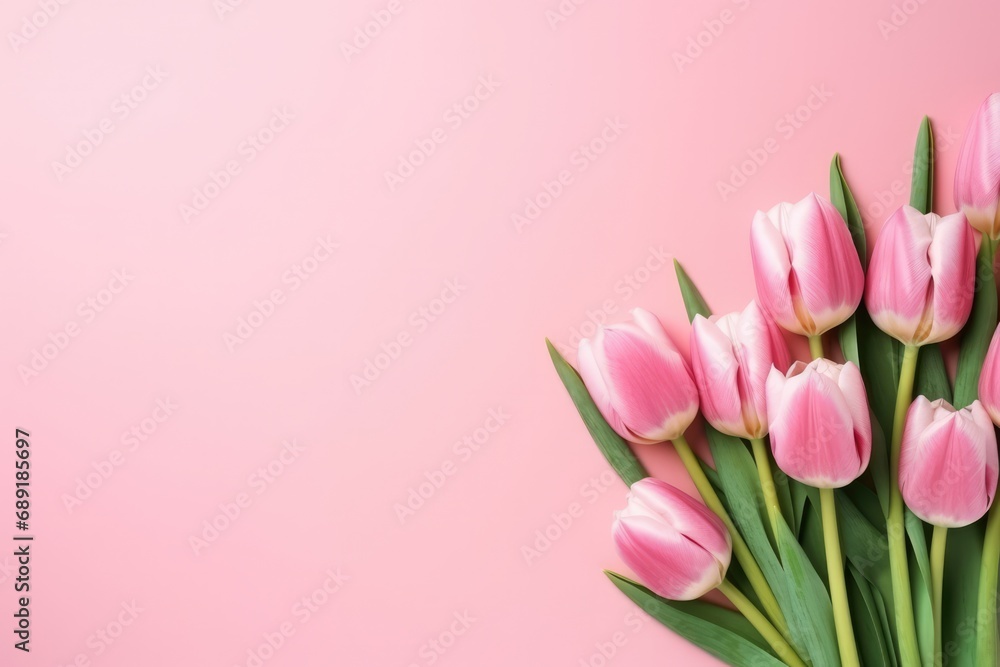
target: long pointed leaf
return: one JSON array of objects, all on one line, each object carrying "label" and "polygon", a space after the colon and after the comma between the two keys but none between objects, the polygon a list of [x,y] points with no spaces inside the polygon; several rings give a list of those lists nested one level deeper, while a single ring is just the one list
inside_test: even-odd
[{"label": "long pointed leaf", "polygon": [[674,259],[675,272],[689,320],[693,320],[695,316],[699,314],[706,318],[711,315],[711,310],[704,298],[690,277],[678,261]]},{"label": "long pointed leaf", "polygon": [[613,572],[605,572],[610,580],[635,603],[652,617],[676,633],[715,657],[737,667],[780,667],[784,665],[766,646],[754,628],[738,613],[699,601],[685,602],[670,601],[656,595],[643,586]]},{"label": "long pointed leaf", "polygon": [[546,340],[549,353],[556,370],[594,441],[605,458],[628,486],[649,475],[632,451],[628,443],[613,430],[603,417],[586,388],[580,376],[555,348],[550,341]]}]

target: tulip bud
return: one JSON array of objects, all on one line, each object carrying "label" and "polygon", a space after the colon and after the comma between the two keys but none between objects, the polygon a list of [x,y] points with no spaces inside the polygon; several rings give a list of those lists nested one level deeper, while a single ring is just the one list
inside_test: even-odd
[{"label": "tulip bud", "polygon": [[724,580],[731,558],[732,548],[731,537],[723,522],[704,505],[666,482],[651,478],[646,478],[632,484],[625,509],[614,514],[613,537],[619,555],[645,585],[660,596],[674,600],[689,600],[697,598],[719,586]]},{"label": "tulip bud", "polygon": [[741,313],[732,313],[720,318],[696,316],[692,322],[691,341],[692,368],[699,393],[702,413],[708,422],[722,433],[744,438],[761,438],[768,432],[765,390],[767,378],[773,365],[784,373],[790,363],[789,351],[780,330],[755,302],[751,302]]},{"label": "tulip bud", "polygon": [[900,489],[907,506],[921,519],[931,524],[950,528],[966,526],[978,520],[986,513],[993,501],[997,486],[999,462],[994,424],[979,401],[964,409],[957,410],[944,400],[931,401],[919,395],[908,411],[900,453],[899,480]]},{"label": "tulip bud", "polygon": [[860,370],[851,362],[842,365],[823,359],[817,359],[809,363],[795,362],[786,375],[774,368],[767,379],[766,390],[772,452],[780,469],[796,480],[820,488],[838,488],[846,485],[861,475],[869,463],[872,441],[869,406]]},{"label": "tulip bud", "polygon": [[979,386],[979,398],[995,424],[1000,425],[1000,328],[998,328],[992,340],[981,372]]},{"label": "tulip bud", "polygon": [[907,345],[923,345],[943,341],[957,334],[965,324],[970,314],[974,297],[977,247],[975,235],[960,213],[942,217],[932,213],[926,215],[905,204],[893,213],[885,224],[876,242],[867,277],[866,304],[873,320],[880,329]]},{"label": "tulip bud", "polygon": [[954,194],[956,207],[964,213],[972,227],[994,240],[1000,239],[1000,215],[998,207],[1000,196],[1000,93],[993,93],[983,103],[970,123],[958,158],[955,175]]},{"label": "tulip bud", "polygon": [[856,310],[861,300],[864,286],[864,273],[847,225],[831,202],[813,193],[795,204],[781,203],[766,213],[758,211],[751,226],[751,252],[758,297],[761,306],[783,329],[806,336],[817,336],[846,321]]},{"label": "tulip bud", "polygon": [[599,328],[595,337],[581,341],[578,353],[579,372],[597,406],[611,427],[625,439],[638,444],[651,444],[675,439],[684,433],[697,415],[699,404],[697,390],[687,363],[655,316],[644,310],[636,308],[632,312],[632,321]]}]

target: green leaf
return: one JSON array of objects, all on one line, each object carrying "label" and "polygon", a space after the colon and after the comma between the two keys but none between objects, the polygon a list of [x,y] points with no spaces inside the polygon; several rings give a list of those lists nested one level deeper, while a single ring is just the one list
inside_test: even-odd
[{"label": "green leaf", "polygon": [[831,200],[844,219],[850,231],[863,268],[868,268],[866,235],[861,214],[841,168],[840,156],[838,152],[832,159],[830,169],[830,188]]},{"label": "green leaf", "polygon": [[934,161],[934,140],[930,120],[926,115],[921,123],[914,152],[911,186],[910,206],[925,214],[930,213],[933,209]]},{"label": "green leaf", "polygon": [[791,631],[797,642],[809,657],[814,667],[840,667],[839,652],[830,597],[824,584],[808,557],[784,522],[778,522],[778,547],[785,573],[788,579],[785,589],[789,594],[781,603]]},{"label": "green leaf", "polygon": [[[860,353],[858,347],[858,340],[856,316],[854,314],[838,328],[838,333],[841,350],[846,360],[852,362],[860,367]],[[858,308],[864,308],[863,304]]]},{"label": "green leaf", "polygon": [[861,661],[866,667],[891,667],[892,663],[889,654],[889,646],[886,641],[878,609],[871,591],[870,585],[854,567],[848,564],[848,598],[852,616],[852,621]]},{"label": "green leaf", "polygon": [[825,550],[825,540],[821,517],[815,506],[810,501],[804,510],[802,528],[799,537],[799,542],[826,586],[829,589]]},{"label": "green leaf", "polygon": [[976,290],[971,316],[962,334],[961,344],[955,388],[954,404],[956,408],[966,407],[978,399],[978,386],[981,372],[992,337],[997,327],[998,310],[996,284],[993,270],[995,248],[992,242],[984,236],[977,263]]},{"label": "green leaf", "polygon": [[943,640],[942,645],[948,667],[976,667],[976,624],[970,619],[976,619],[978,612],[978,589],[984,538],[984,520],[966,527],[950,529],[948,535],[943,590]]},{"label": "green leaf", "polygon": [[873,512],[870,501],[863,502],[870,507],[863,513],[850,496],[858,492],[852,484],[845,493],[836,493],[838,520],[844,553],[848,560],[872,585],[881,598],[884,606],[891,635],[895,643],[895,618],[887,536],[885,529],[885,520],[875,503]]},{"label": "green leaf", "polygon": [[934,344],[922,347],[919,355],[917,372],[915,380],[915,390],[917,394],[925,396],[930,400],[944,399],[950,403],[953,398],[953,393],[942,353],[938,345]]},{"label": "green leaf", "polygon": [[603,417],[586,388],[580,376],[555,348],[550,341],[546,340],[550,356],[557,372],[591,435],[604,457],[627,485],[649,476],[646,470],[633,453],[628,443],[613,430]]},{"label": "green leaf", "polygon": [[904,523],[913,558],[910,562],[915,563],[917,567],[910,566],[911,591],[918,638],[919,649],[924,667],[933,667],[933,652],[934,628],[932,606],[930,565],[924,523],[907,508]]},{"label": "green leaf", "polygon": [[892,666],[896,667],[899,661],[896,650],[896,645],[895,636],[896,628],[890,621],[886,605],[879,590],[872,585],[870,591],[878,613],[882,629],[882,635],[886,642],[886,649]]},{"label": "green leaf", "polygon": [[736,612],[699,601],[681,602],[667,600],[656,595],[643,586],[627,578],[612,572],[605,572],[610,580],[627,596],[649,615],[679,635],[727,664],[739,667],[781,667],[785,664],[774,655],[757,632],[743,616]]},{"label": "green leaf", "polygon": [[675,258],[674,262],[675,270],[683,301],[688,315],[689,321],[693,321],[694,317],[699,314],[707,318],[711,315],[711,310],[699,290],[679,262]]}]

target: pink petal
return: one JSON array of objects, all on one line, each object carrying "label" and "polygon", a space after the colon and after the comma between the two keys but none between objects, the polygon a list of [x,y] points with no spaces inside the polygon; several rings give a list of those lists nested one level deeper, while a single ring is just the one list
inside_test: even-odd
[{"label": "pink petal", "polygon": [[998,327],[990,345],[980,378],[979,387],[979,395],[984,407],[991,417],[996,425],[1000,425],[1000,327]]},{"label": "pink petal", "polygon": [[686,361],[676,350],[666,350],[662,344],[623,328],[607,327],[603,333],[602,345],[594,345],[594,357],[607,388],[610,403],[630,434],[627,439],[641,443],[657,442],[674,439],[684,432],[697,414],[698,404],[697,390]]},{"label": "pink petal", "polygon": [[912,207],[904,206],[895,211],[886,222],[876,242],[867,276],[866,303],[873,320],[883,331],[906,343],[915,343],[919,327],[925,312],[928,294],[932,284],[932,274],[928,256],[932,240],[931,231],[927,219]]},{"label": "pink petal", "polygon": [[994,93],[985,100],[971,121],[959,154],[955,175],[954,195],[956,207],[963,211],[974,228],[993,238],[1000,236],[1000,221],[997,214],[997,203],[1000,196],[1000,94]]},{"label": "pink petal", "polygon": [[977,251],[974,233],[961,213],[943,217],[934,225],[933,238],[928,252],[933,280],[933,327],[924,344],[939,342],[955,336],[964,326],[970,314],[974,298]]},{"label": "pink petal", "polygon": [[786,234],[794,276],[804,308],[810,315],[815,325],[814,334],[822,333],[846,320],[857,308],[861,300],[864,287],[864,274],[847,225],[836,209],[828,200],[812,193],[794,206]]},{"label": "pink petal", "polygon": [[[907,424],[902,443],[900,465],[900,488],[907,505],[922,519],[934,525],[957,527],[967,525],[981,518],[989,508],[996,490],[997,447],[993,424],[987,420],[984,429],[981,417],[976,418],[975,411],[982,411],[981,407],[971,409],[938,411],[938,419],[921,429],[922,423]],[[922,414],[911,410],[916,418]]]},{"label": "pink petal", "polygon": [[768,380],[768,409],[771,416],[770,433],[772,450],[778,465],[785,473],[802,482],[821,488],[836,488],[846,485],[858,477],[863,470],[864,460],[857,444],[851,409],[836,383],[818,372],[811,365],[799,374],[788,379],[776,402],[773,375]]},{"label": "pink petal", "polygon": [[731,435],[746,437],[740,397],[737,384],[738,367],[731,341],[717,325],[699,315],[692,321],[691,340],[691,360],[693,373],[699,390],[701,411],[706,420],[716,428]]},{"label": "pink petal", "polygon": [[783,329],[802,334],[804,330],[794,311],[789,286],[791,271],[791,263],[785,241],[780,231],[765,213],[758,211],[751,226],[750,242],[753,268],[759,304]]}]

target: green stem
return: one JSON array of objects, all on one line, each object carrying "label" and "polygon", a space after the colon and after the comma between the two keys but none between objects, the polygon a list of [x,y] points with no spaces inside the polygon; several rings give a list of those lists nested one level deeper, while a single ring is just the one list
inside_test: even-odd
[{"label": "green stem", "polygon": [[890,566],[894,603],[897,619],[897,631],[902,665],[920,665],[920,658],[912,604],[907,556],[907,548],[904,524],[904,507],[898,482],[900,451],[906,416],[911,402],[919,348],[907,345],[905,349],[901,369],[895,409],[890,456],[890,497],[887,527],[889,546]]},{"label": "green stem", "polygon": [[[1000,563],[1000,502],[994,502],[988,514],[981,564],[978,595],[978,606],[976,628],[976,664],[997,664],[997,642],[996,642],[998,567]],[[983,235],[983,251],[989,260],[989,267],[994,268],[998,242]],[[996,274],[992,279],[981,289],[996,289]]]},{"label": "green stem", "polygon": [[684,465],[707,506],[723,521],[730,533],[735,555],[765,611],[785,638],[791,642],[789,630],[779,605],[758,563],[733,522],[708,478],[703,471],[699,460],[692,450],[685,437],[681,434],[673,443]]},{"label": "green stem", "polygon": [[989,664],[988,661],[996,662],[997,643],[996,641],[997,609],[998,562],[1000,562],[1000,502],[994,502],[988,514],[982,559],[978,596],[978,607],[976,627],[977,648],[976,653],[976,664]]},{"label": "green stem", "polygon": [[827,568],[842,667],[860,667],[859,659],[852,624],[844,573],[844,564],[839,537],[834,490],[829,488],[819,488]]},{"label": "green stem", "polygon": [[753,437],[751,441],[759,478],[769,517],[773,537],[776,544],[778,537],[778,527],[777,523],[782,516],[780,504],[778,500],[776,489],[771,470],[768,448],[763,439]]},{"label": "green stem", "polygon": [[939,667],[943,664],[942,617],[943,580],[947,534],[948,528],[941,526],[934,526],[931,544],[930,559],[932,590],[933,596],[932,603],[934,627],[934,664]]},{"label": "green stem", "polygon": [[822,335],[808,336],[811,355],[813,359],[819,359],[824,357],[824,352],[823,348]]},{"label": "green stem", "polygon": [[717,589],[727,597],[768,643],[780,659],[792,667],[806,667],[804,663],[782,636],[761,612],[732,584],[725,580]]}]

